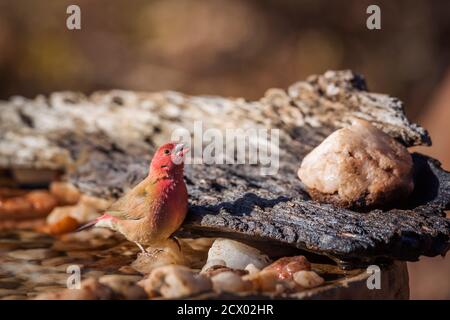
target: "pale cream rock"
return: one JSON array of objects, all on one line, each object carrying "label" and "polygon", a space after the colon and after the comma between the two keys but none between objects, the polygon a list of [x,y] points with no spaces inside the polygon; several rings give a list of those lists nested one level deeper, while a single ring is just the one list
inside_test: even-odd
[{"label": "pale cream rock", "polygon": [[138,286],[137,282],[143,278],[141,276],[125,275],[115,275],[104,275],[98,279],[99,283],[107,286],[110,288],[116,293],[120,295],[126,299],[146,299],[147,295],[142,287]]},{"label": "pale cream rock", "polygon": [[339,206],[350,207],[372,206],[391,202],[406,197],[414,188],[412,172],[413,166],[412,158],[406,148],[389,136],[366,121],[362,120],[355,120],[351,126],[337,130],[329,136],[303,159],[298,175],[307,188],[309,193],[313,199],[324,202],[329,202]]},{"label": "pale cream rock", "polygon": [[49,249],[39,248],[38,249],[34,249],[20,250],[12,251],[7,254],[7,256],[15,259],[24,260],[41,260],[54,257],[57,256],[57,252],[54,251]]},{"label": "pale cream rock", "polygon": [[174,265],[170,265],[166,266],[162,266],[154,269],[149,276],[149,277],[137,283],[144,288],[149,297],[161,296],[165,298],[177,298],[190,296],[212,290],[212,285],[210,280],[205,276],[196,273],[184,266]]},{"label": "pale cream rock", "polygon": [[[108,208],[109,202],[105,200],[85,195],[81,195],[78,202],[74,205],[61,206],[55,207],[52,211],[47,217],[47,222],[49,225],[53,225],[66,218],[67,217],[71,217],[77,221],[80,224],[86,223],[95,219],[100,216],[100,214]],[[67,197],[66,202],[70,199],[74,200],[75,194],[69,196],[68,193],[64,195],[60,195],[60,197]],[[57,192],[63,193],[63,187],[56,188],[55,186],[52,188],[57,189]],[[65,187],[70,188],[70,185]]]},{"label": "pale cream rock", "polygon": [[230,268],[243,270],[247,265],[252,264],[257,268],[261,269],[268,265],[271,262],[267,255],[252,247],[237,241],[220,238],[215,240],[208,253],[208,258],[206,264],[210,267],[216,264],[223,265]]},{"label": "pale cream rock", "polygon": [[58,292],[48,292],[42,293],[38,295],[33,299],[37,300],[97,300],[105,300],[112,299],[114,295],[113,291],[108,287],[98,282],[98,280],[90,278],[82,281],[80,289],[65,289]]},{"label": "pale cream rock", "polygon": [[218,259],[210,259],[212,260],[208,260],[202,268],[200,273],[204,273],[209,269],[212,267],[217,266],[226,266],[226,262],[224,260]]},{"label": "pale cream rock", "polygon": [[293,278],[295,282],[303,288],[307,289],[312,288],[319,286],[324,283],[324,279],[317,274],[317,273],[313,271],[309,271],[304,270],[294,273]]},{"label": "pale cream rock", "polygon": [[211,277],[212,284],[214,290],[219,292],[223,291],[230,292],[240,292],[251,291],[253,287],[252,282],[244,279],[236,272],[230,271],[225,271],[217,274]]},{"label": "pale cream rock", "polygon": [[56,181],[51,183],[50,188],[50,192],[57,198],[59,203],[61,204],[68,205],[72,205],[77,203],[80,199],[81,195],[78,189],[73,185],[69,183],[65,182]]},{"label": "pale cream rock", "polygon": [[250,275],[258,273],[261,270],[258,268],[253,264],[248,264],[245,268],[244,270],[248,271],[249,276]]},{"label": "pale cream rock", "polygon": [[292,281],[279,278],[277,272],[273,271],[264,271],[264,270],[255,274],[251,274],[243,276],[242,279],[251,283],[252,285],[253,291],[260,292],[268,292],[281,293],[294,288],[296,284]]}]

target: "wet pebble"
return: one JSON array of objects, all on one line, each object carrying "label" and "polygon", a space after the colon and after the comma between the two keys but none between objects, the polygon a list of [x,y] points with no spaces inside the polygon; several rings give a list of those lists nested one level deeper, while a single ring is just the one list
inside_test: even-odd
[{"label": "wet pebble", "polygon": [[33,286],[46,286],[58,284],[63,285],[65,285],[70,274],[64,273],[44,273],[42,274],[32,274],[26,277],[28,282],[31,282],[32,287]]},{"label": "wet pebble", "polygon": [[14,294],[12,295],[5,296],[0,298],[0,300],[26,300],[28,297],[25,295]]},{"label": "wet pebble", "polygon": [[32,273],[36,274],[41,273],[45,273],[47,269],[47,268],[44,267],[36,264],[23,262],[21,261],[15,261],[13,262],[4,262],[0,264],[0,274],[4,274],[9,275],[11,274],[21,276],[25,276]]},{"label": "wet pebble", "polygon": [[58,253],[52,250],[46,249],[41,249],[36,249],[20,250],[12,251],[7,254],[9,258],[10,257],[15,259],[26,260],[41,260],[57,256],[59,254]]},{"label": "wet pebble", "polygon": [[53,267],[71,263],[72,262],[76,261],[76,258],[68,256],[58,256],[60,257],[55,257],[43,260],[41,263],[42,266],[46,266]]},{"label": "wet pebble", "polygon": [[25,290],[21,289],[4,289],[0,288],[0,297],[2,297],[14,295],[21,295],[26,294]]},{"label": "wet pebble", "polygon": [[125,275],[106,275],[99,278],[99,282],[111,288],[115,293],[120,295],[126,299],[143,299],[147,298],[147,295],[142,287],[138,286],[137,282],[143,278],[141,276]]},{"label": "wet pebble", "polygon": [[5,279],[0,279],[0,288],[3,289],[16,289],[21,286],[21,285],[20,281],[19,281],[14,278],[3,278]]},{"label": "wet pebble", "polygon": [[123,274],[130,275],[140,275],[140,273],[132,267],[130,266],[123,266],[117,270]]},{"label": "wet pebble", "polygon": [[55,292],[60,291],[66,289],[66,287],[58,286],[38,286],[33,288],[33,290],[37,292]]}]

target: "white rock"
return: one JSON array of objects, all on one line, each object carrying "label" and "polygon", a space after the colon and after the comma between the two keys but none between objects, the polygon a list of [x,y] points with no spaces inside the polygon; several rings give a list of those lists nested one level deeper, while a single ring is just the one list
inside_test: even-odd
[{"label": "white rock", "polygon": [[213,284],[213,289],[216,291],[239,292],[250,291],[252,288],[252,284],[249,280],[244,280],[241,276],[236,273],[232,271],[224,271],[226,272],[221,272],[211,277],[211,280]]},{"label": "white rock", "polygon": [[261,269],[257,268],[254,264],[248,264],[245,268],[244,270],[248,271],[248,274],[251,275],[258,273]]},{"label": "white rock", "polygon": [[412,191],[414,186],[412,174],[413,163],[411,157],[406,148],[389,136],[366,121],[356,120],[351,126],[337,130],[328,137],[317,147],[313,150],[303,159],[298,175],[307,188],[309,193],[315,200],[332,203],[343,207],[362,206],[368,206],[387,203],[405,197]]},{"label": "white rock", "polygon": [[245,244],[232,240],[220,238],[215,240],[208,253],[207,265],[211,266],[215,265],[214,262],[220,265],[224,262],[226,267],[243,270],[247,265],[252,264],[257,268],[261,269],[268,265],[271,262],[269,258],[258,250]]},{"label": "white rock", "polygon": [[208,269],[214,266],[226,266],[226,262],[224,260],[218,259],[214,259],[210,260],[207,260],[206,264],[202,267],[201,273],[205,273]]},{"label": "white rock", "polygon": [[302,287],[305,288],[313,288],[318,286],[324,283],[324,279],[318,275],[318,274],[313,271],[309,271],[303,270],[295,273],[293,276],[294,281]]}]

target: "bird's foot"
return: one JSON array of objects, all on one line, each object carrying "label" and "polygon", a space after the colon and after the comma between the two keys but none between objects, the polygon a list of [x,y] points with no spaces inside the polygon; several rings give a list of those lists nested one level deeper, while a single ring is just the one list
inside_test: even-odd
[{"label": "bird's foot", "polygon": [[137,242],[134,242],[139,248],[140,249],[142,254],[148,253],[147,252],[143,247],[142,245]]},{"label": "bird's foot", "polygon": [[146,256],[151,258],[155,258],[159,253],[165,251],[162,249],[155,249],[151,251],[149,251],[145,250],[142,254],[146,255]]}]

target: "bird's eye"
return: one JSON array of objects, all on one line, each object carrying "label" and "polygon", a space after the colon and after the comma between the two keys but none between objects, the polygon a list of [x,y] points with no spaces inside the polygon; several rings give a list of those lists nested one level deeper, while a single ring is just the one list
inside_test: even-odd
[{"label": "bird's eye", "polygon": [[163,151],[165,155],[166,155],[170,154],[170,150],[166,149]]}]

